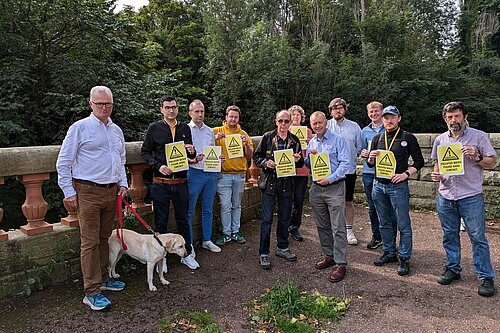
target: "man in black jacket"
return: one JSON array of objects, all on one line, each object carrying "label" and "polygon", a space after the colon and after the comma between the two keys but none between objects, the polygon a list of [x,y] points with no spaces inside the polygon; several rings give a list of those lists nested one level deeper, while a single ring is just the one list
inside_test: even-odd
[{"label": "man in black jacket", "polygon": [[292,202],[293,176],[277,178],[276,163],[274,154],[275,150],[292,149],[295,165],[297,167],[302,167],[304,162],[301,152],[301,147],[299,139],[288,131],[291,123],[291,116],[286,109],[277,113],[276,118],[277,129],[264,134],[260,143],[254,153],[253,157],[255,164],[263,170],[267,179],[262,194],[262,217],[259,254],[260,256],[260,264],[263,269],[268,269],[272,266],[269,259],[270,245],[270,238],[273,214],[273,210],[276,197],[278,200],[278,212],[277,243],[276,256],[283,258],[289,261],[297,261],[297,256],[290,251],[288,245],[288,231]]},{"label": "man in black jacket", "polygon": [[[191,130],[188,125],[178,122],[176,118],[178,114],[178,107],[174,96],[163,96],[160,100],[160,111],[163,115],[163,119],[150,124],[146,132],[141,151],[141,157],[153,168],[153,183],[151,189],[151,198],[153,202],[155,223],[154,230],[160,233],[167,233],[167,226],[169,213],[170,199],[173,204],[178,233],[184,237],[188,254],[186,258],[181,258],[181,262],[191,269],[195,269],[200,266],[195,259],[195,254],[191,245],[190,230],[187,217],[188,209],[188,198],[187,171],[174,172],[167,164],[165,144],[182,141],[186,149],[188,159],[196,160],[196,152],[192,142]],[[164,261],[164,272],[166,269],[166,262]]]}]

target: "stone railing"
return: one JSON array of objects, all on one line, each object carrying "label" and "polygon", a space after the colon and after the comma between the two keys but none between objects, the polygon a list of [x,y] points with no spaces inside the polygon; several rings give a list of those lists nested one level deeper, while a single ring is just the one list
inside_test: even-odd
[{"label": "stone railing", "polygon": [[[26,221],[18,230],[0,231],[0,298],[13,293],[28,292],[34,288],[39,288],[52,283],[65,280],[79,274],[79,245],[80,241],[78,227],[79,223],[77,213],[63,202],[69,214],[58,221],[47,222],[45,217],[49,206],[43,197],[42,184],[49,179],[51,174],[56,172],[55,166],[60,146],[41,146],[37,147],[0,148],[0,187],[4,184],[5,177],[14,176],[25,186],[25,200],[21,209]],[[128,142],[126,146],[127,169],[130,177],[129,193],[132,198],[132,206],[152,225],[152,205],[144,202],[147,191],[144,181],[143,174],[148,167],[140,157],[140,149],[142,142]],[[252,163],[247,175],[245,192],[242,202],[242,223],[255,218],[260,204],[260,192],[254,185],[258,182],[259,169]],[[201,224],[198,206],[193,225],[194,237],[197,241],[201,236]],[[172,211],[169,221],[169,230],[176,230]],[[252,137],[255,146],[260,142],[260,137]],[[5,212],[0,207],[0,224]],[[218,209],[214,209],[214,215],[218,215]],[[7,210],[13,207],[2,207]]]}]

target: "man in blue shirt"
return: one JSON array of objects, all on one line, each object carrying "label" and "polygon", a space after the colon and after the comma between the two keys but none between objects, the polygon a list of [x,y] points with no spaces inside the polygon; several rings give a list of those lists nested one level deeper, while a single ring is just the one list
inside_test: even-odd
[{"label": "man in blue shirt", "polygon": [[[363,174],[362,179],[369,209],[369,216],[372,234],[372,239],[367,245],[367,249],[375,249],[382,244],[382,240],[379,227],[380,224],[376,209],[372,199],[372,192],[375,175],[375,169],[369,167],[365,161],[363,165]],[[375,101],[367,104],[367,114],[371,121],[372,122],[361,130],[362,150],[360,156],[364,158],[368,158],[371,142],[374,136],[386,130],[385,129],[382,123],[382,113],[383,105],[379,102]]]},{"label": "man in blue shirt", "polygon": [[314,169],[311,163],[311,156],[320,153],[328,153],[331,173],[329,176],[314,180],[309,193],[309,198],[317,228],[320,242],[325,257],[314,266],[318,269],[325,269],[334,266],[328,279],[333,283],[341,281],[345,277],[347,261],[346,255],[347,247],[347,234],[345,224],[345,175],[349,167],[349,150],[344,138],[328,130],[326,117],[323,112],[317,111],[310,116],[311,127],[316,134],[311,140],[307,146],[305,163],[309,168]]}]

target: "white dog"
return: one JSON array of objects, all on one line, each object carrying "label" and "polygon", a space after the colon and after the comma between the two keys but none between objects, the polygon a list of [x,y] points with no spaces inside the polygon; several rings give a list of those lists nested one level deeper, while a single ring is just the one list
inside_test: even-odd
[{"label": "white dog", "polygon": [[158,272],[160,280],[163,285],[168,285],[169,283],[163,276],[162,261],[167,253],[174,253],[182,257],[187,255],[184,238],[180,235],[171,233],[163,234],[158,234],[158,239],[161,241],[162,245],[150,234],[140,234],[128,229],[123,229],[123,235],[124,241],[128,250],[123,250],[121,242],[117,237],[115,229],[109,239],[109,276],[117,279],[120,275],[115,272],[116,265],[124,253],[146,265],[147,263],[147,280],[150,292],[158,290],[153,284],[153,272],[156,264],[158,266]]}]

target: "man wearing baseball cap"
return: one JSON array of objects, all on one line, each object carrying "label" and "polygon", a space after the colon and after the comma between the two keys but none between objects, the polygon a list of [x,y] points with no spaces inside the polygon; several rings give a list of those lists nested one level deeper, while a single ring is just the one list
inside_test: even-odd
[{"label": "man wearing baseball cap", "polygon": [[[375,266],[380,266],[400,260],[397,271],[398,275],[408,275],[410,271],[410,260],[412,253],[412,230],[409,212],[409,203],[410,193],[408,183],[408,178],[424,166],[424,159],[416,137],[412,134],[401,129],[399,125],[402,118],[397,107],[389,106],[382,110],[382,121],[386,131],[377,135],[373,138],[371,148],[367,162],[368,166],[375,167],[376,174],[373,186],[372,197],[380,222],[380,230],[383,242],[382,246],[384,253],[380,259],[374,261]],[[399,250],[396,246],[396,236],[399,229],[400,235]],[[412,165],[407,164],[410,155],[413,161]],[[395,163],[394,171],[386,172],[394,167],[393,163]],[[383,167],[386,171],[385,173],[381,173]],[[394,159],[390,158],[393,153]]]}]

